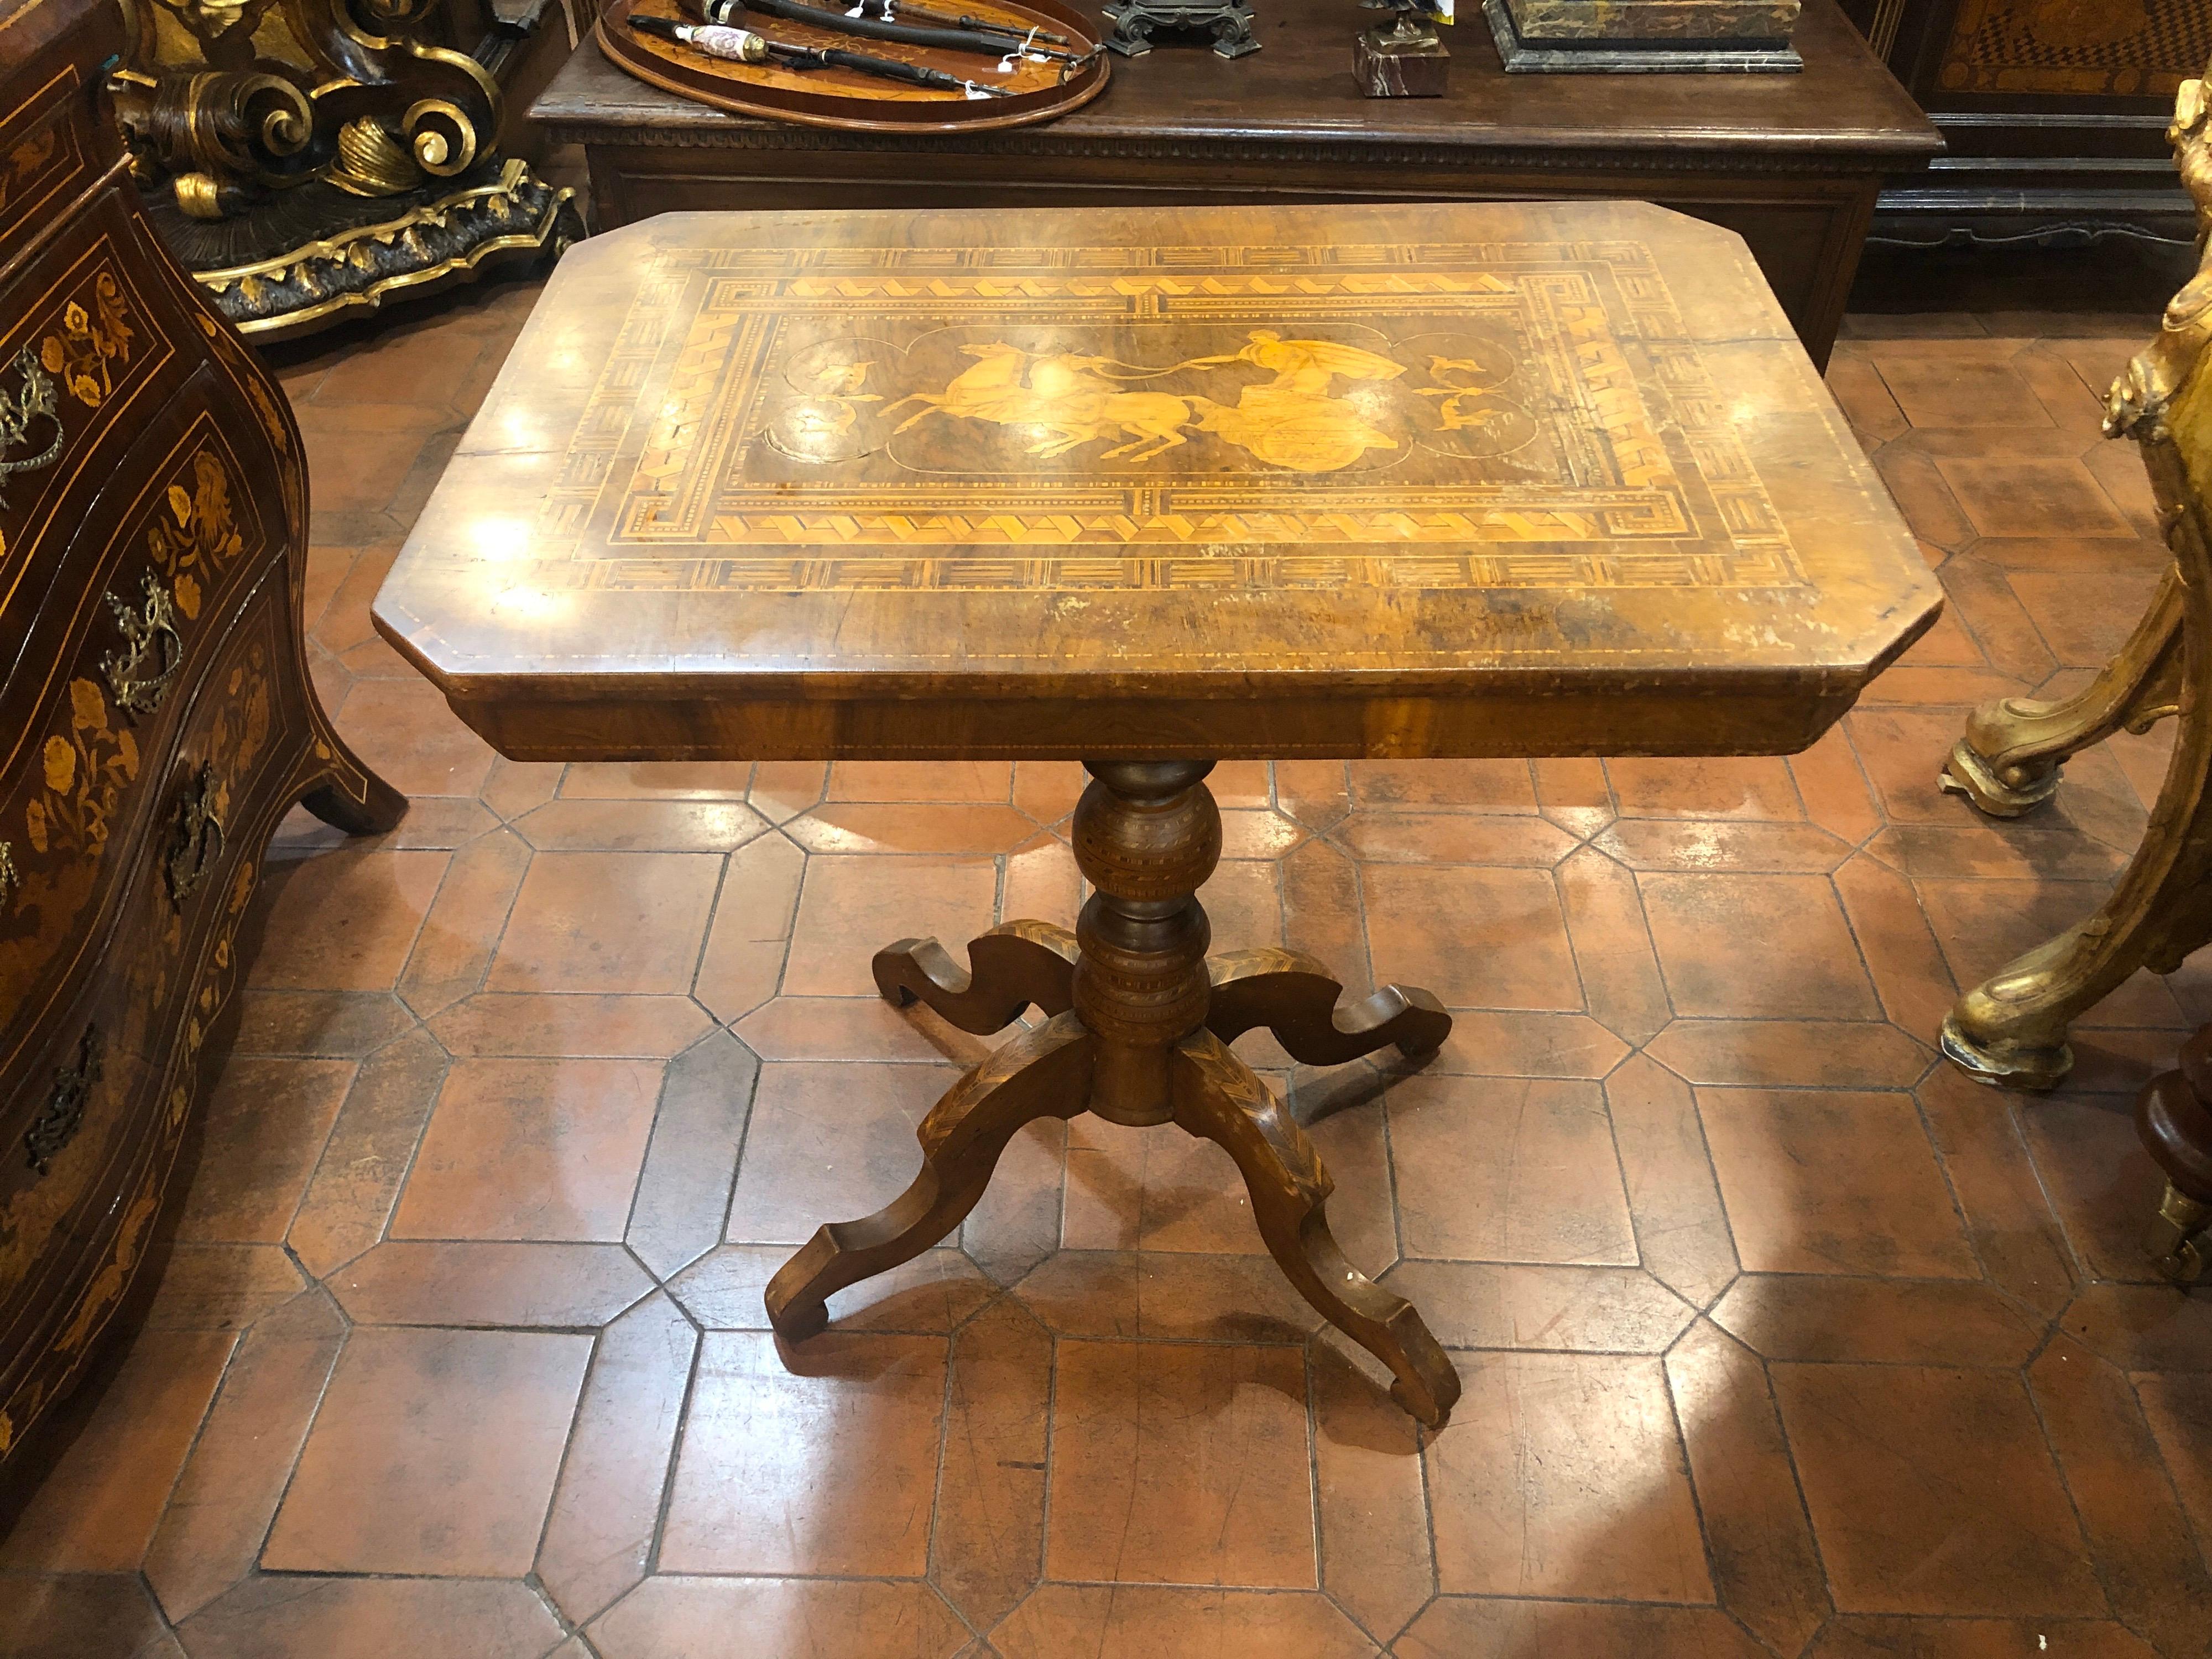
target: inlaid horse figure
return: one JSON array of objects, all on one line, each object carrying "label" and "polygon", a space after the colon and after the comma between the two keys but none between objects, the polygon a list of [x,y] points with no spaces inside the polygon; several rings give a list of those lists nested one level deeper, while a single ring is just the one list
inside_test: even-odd
[{"label": "inlaid horse figure", "polygon": [[1042,429],[1028,453],[1051,459],[1086,443],[1123,434],[1131,441],[1103,453],[1097,459],[1143,460],[1188,441],[1182,432],[1192,418],[1192,399],[1164,392],[1126,391],[1098,372],[1115,360],[1067,353],[1040,356],[1004,342],[964,344],[962,352],[980,361],[952,380],[940,394],[915,392],[886,408],[886,414],[915,401],[926,405],[893,430],[904,433],[933,412]]}]

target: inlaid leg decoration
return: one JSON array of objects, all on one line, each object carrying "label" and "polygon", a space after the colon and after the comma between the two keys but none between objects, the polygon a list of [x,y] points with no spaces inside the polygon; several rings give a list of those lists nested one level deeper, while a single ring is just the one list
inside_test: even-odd
[{"label": "inlaid leg decoration", "polygon": [[2128,641],[2084,690],[2063,700],[1999,698],[1975,709],[1938,778],[1943,791],[1966,795],[1984,814],[2017,817],[2057,792],[2063,762],[2123,728],[2139,734],[2177,710],[2180,681],[2182,605],[2178,574],[2171,569]]},{"label": "inlaid leg decoration", "polygon": [[841,1289],[900,1265],[939,1243],[957,1227],[979,1200],[1008,1141],[1024,1124],[1044,1116],[1073,1117],[1085,1109],[1091,1068],[1091,1040],[1074,1015],[1063,1012],[1042,1027],[1012,1039],[962,1079],[933,1108],[918,1130],[923,1167],[906,1192],[877,1213],[854,1221],[827,1224],[772,1277],[765,1297],[768,1316],[779,1335],[796,1342],[821,1330],[827,1322],[826,1300]]},{"label": "inlaid leg decoration", "polygon": [[1344,988],[1316,958],[1299,951],[1265,947],[1212,958],[1206,965],[1212,991],[1206,1027],[1225,1044],[1255,1027],[1266,1026],[1293,1059],[1309,1065],[1338,1065],[1395,1044],[1410,1059],[1434,1053],[1451,1030],[1451,1018],[1431,993],[1391,984],[1340,1012],[1337,1006]]},{"label": "inlaid leg decoration", "polygon": [[878,952],[873,959],[874,981],[884,1000],[897,1007],[919,1000],[960,1030],[978,1035],[1001,1030],[1033,1004],[1048,1016],[1058,1016],[1073,1006],[1072,981],[1078,951],[1075,936],[1064,928],[1040,921],[1016,921],[996,927],[969,945],[970,971],[963,972],[934,939],[903,939]]},{"label": "inlaid leg decoration", "polygon": [[2146,1248],[2159,1272],[2176,1284],[2186,1285],[2203,1278],[2212,1243],[2212,1024],[2202,1028],[2180,1048],[2177,1069],[2154,1077],[2142,1091],[2136,1103],[2136,1122],[2142,1145],[2166,1176],[2166,1191],[2146,1238]]},{"label": "inlaid leg decoration", "polygon": [[363,764],[319,717],[314,723],[318,729],[312,747],[320,780],[304,791],[301,802],[319,818],[350,836],[385,833],[397,826],[408,809],[408,799]]},{"label": "inlaid leg decoration", "polygon": [[1329,1231],[1324,1206],[1334,1187],[1311,1142],[1269,1088],[1211,1031],[1203,1031],[1176,1045],[1173,1069],[1175,1121],[1190,1133],[1215,1141],[1231,1154],[1245,1178],[1258,1228],[1279,1267],[1309,1303],[1389,1367],[1396,1380],[1389,1391],[1402,1408],[1432,1430],[1443,1428],[1462,1387],[1454,1367],[1412,1304],[1370,1281],[1349,1263]]},{"label": "inlaid leg decoration", "polygon": [[[2212,338],[2212,306],[2177,325],[2179,303],[2169,308],[2162,339],[2135,360],[2114,395],[2106,429],[2134,432],[2141,445],[2176,568],[2129,647],[2148,651],[2170,629],[2179,645],[2157,647],[2173,660],[2174,698],[2184,710],[2168,770],[2142,842],[2108,900],[2090,918],[2011,963],[1960,1000],[1943,1023],[1940,1042],[1945,1054],[1978,1080],[2033,1088],[2050,1087],[2071,1067],[2068,1026],[2141,968],[2168,973],[2212,936],[2212,534],[2197,504],[2173,432],[2212,430],[2212,378],[2185,374],[2205,337]],[[2168,670],[2145,667],[2144,682],[2155,685]]]}]

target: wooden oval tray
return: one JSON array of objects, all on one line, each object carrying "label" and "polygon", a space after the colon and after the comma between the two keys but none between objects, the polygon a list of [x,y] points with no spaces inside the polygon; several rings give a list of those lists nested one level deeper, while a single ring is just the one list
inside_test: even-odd
[{"label": "wooden oval tray", "polygon": [[[739,22],[774,39],[804,46],[833,46],[921,64],[1017,91],[1015,97],[980,99],[836,69],[802,72],[718,59],[627,27],[632,12],[695,22],[673,0],[612,0],[598,22],[597,37],[602,52],[625,71],[667,91],[738,113],[835,129],[945,133],[1008,127],[1044,121],[1086,103],[1105,88],[1109,53],[1099,52],[1063,82],[1059,64],[1019,62],[1008,76],[995,73],[999,60],[988,56],[872,40],[764,15]],[[1075,52],[1092,52],[1101,43],[1099,23],[1062,0],[933,0],[931,9],[997,22],[1024,32],[1038,26],[1066,36]]]}]

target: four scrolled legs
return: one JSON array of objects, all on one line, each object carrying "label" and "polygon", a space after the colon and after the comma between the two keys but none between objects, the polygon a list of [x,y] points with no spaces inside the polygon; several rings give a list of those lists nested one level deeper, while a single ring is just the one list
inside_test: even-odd
[{"label": "four scrolled legs", "polygon": [[1072,1006],[1072,984],[1077,951],[1075,936],[1066,929],[1039,921],[1018,921],[1000,925],[969,943],[969,970],[963,972],[935,939],[902,939],[876,954],[872,965],[875,981],[884,1000],[897,1007],[919,1000],[962,1030],[982,1036],[1003,1030],[1032,1004],[1048,1016],[1057,1016]]},{"label": "four scrolled legs", "polygon": [[1311,1304],[1387,1365],[1395,1376],[1391,1397],[1431,1430],[1443,1428],[1462,1387],[1454,1367],[1411,1303],[1371,1283],[1348,1261],[1329,1231],[1324,1206],[1334,1188],[1311,1142],[1267,1086],[1211,1031],[1200,1031],[1178,1044],[1171,1065],[1175,1121],[1188,1133],[1214,1141],[1228,1152],[1244,1176],[1259,1229],[1279,1268]]},{"label": "four scrolled legs", "polygon": [[1450,1032],[1450,1016],[1425,992],[1391,986],[1339,1013],[1342,986],[1315,958],[1291,951],[1247,951],[1207,963],[1208,924],[1197,894],[1220,854],[1219,815],[1204,781],[1211,763],[1187,760],[1096,762],[1073,823],[1076,862],[1092,888],[1075,933],[1037,922],[1009,922],[973,940],[966,972],[933,940],[901,940],[874,958],[876,984],[894,1006],[919,1000],[969,1033],[997,1031],[1033,1004],[1052,1017],[1042,1028],[1023,1030],[970,1072],[933,1108],[920,1129],[923,1167],[905,1194],[872,1217],[825,1225],[775,1273],[765,1293],[769,1317],[779,1336],[795,1342],[823,1328],[835,1291],[909,1260],[951,1234],[978,1202],[1010,1138],[1031,1120],[1090,1112],[1127,1127],[1176,1125],[1227,1150],[1244,1178],[1261,1236],[1284,1273],[1318,1310],[1390,1368],[1393,1397],[1423,1425],[1441,1429],[1462,1389],[1458,1374],[1410,1304],[1373,1284],[1348,1262],[1330,1232],[1324,1206],[1333,1187],[1310,1141],[1270,1091],[1226,1045],[1240,1032],[1264,1024],[1303,1062],[1335,1064],[1395,1043],[1411,1056],[1432,1052]]},{"label": "four scrolled legs", "polygon": [[918,1130],[923,1167],[906,1192],[883,1210],[859,1220],[827,1224],[772,1277],[764,1298],[771,1325],[785,1340],[799,1340],[823,1328],[827,1300],[836,1291],[902,1264],[936,1244],[957,1228],[980,1200],[1007,1141],[1026,1123],[1046,1116],[1072,1117],[1085,1109],[1089,1093],[1092,1040],[1073,1013],[1064,1013],[1007,1042],[963,1077],[933,1109]]},{"label": "four scrolled legs", "polygon": [[1255,1027],[1266,1026],[1285,1051],[1302,1064],[1339,1065],[1394,1044],[1410,1059],[1434,1053],[1451,1030],[1451,1018],[1431,994],[1418,988],[1389,984],[1340,1012],[1343,987],[1316,957],[1297,951],[1263,948],[1224,955],[1206,963],[1212,990],[1206,1027],[1225,1043]]}]

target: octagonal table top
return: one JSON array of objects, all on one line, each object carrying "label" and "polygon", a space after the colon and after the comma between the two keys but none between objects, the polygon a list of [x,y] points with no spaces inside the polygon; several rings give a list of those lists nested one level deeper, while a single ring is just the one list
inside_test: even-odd
[{"label": "octagonal table top", "polygon": [[583,242],[565,256],[381,590],[378,627],[502,751],[523,758],[1449,756],[1790,752],[1812,741],[1938,613],[1938,592],[1904,524],[1737,237],[1640,203],[1441,205],[673,215]]}]

